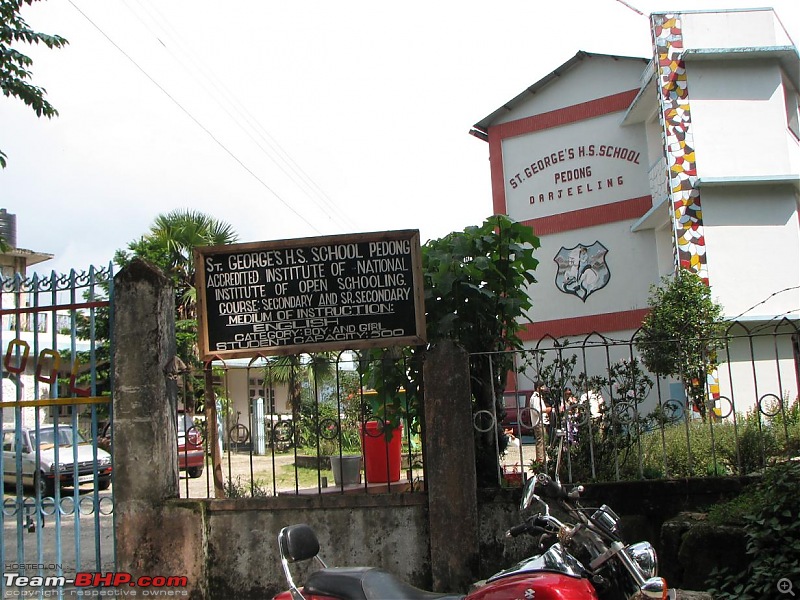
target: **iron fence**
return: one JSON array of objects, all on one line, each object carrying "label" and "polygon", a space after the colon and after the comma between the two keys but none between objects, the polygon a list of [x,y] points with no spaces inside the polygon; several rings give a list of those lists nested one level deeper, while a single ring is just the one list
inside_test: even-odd
[{"label": "iron fence", "polygon": [[[531,470],[533,461],[546,461],[553,470],[557,443],[563,437],[564,447],[560,475],[570,481],[609,481],[632,479],[742,475],[757,471],[776,458],[800,453],[800,407],[797,395],[800,384],[800,337],[797,322],[786,319],[768,324],[729,323],[723,338],[706,340],[708,348],[716,348],[716,360],[710,362],[703,381],[681,374],[669,377],[649,372],[637,351],[637,334],[626,340],[610,339],[597,334],[571,339],[544,338],[531,349],[502,356],[505,364],[514,364],[511,382],[498,405],[498,449],[510,442],[503,457],[504,471]],[[483,359],[498,363],[501,356],[486,354]]]},{"label": "iron fence", "polygon": [[[190,415],[193,423],[188,436],[179,438],[180,494],[184,497],[258,497],[288,495],[363,493],[394,491],[417,491],[421,488],[422,470],[418,391],[412,388],[407,359],[386,354],[342,352],[275,358],[258,357],[248,361],[214,361],[210,373],[183,373],[179,385],[179,413]],[[206,456],[200,468],[192,469],[192,436]],[[219,464],[219,474],[215,480],[215,464]]]},{"label": "iron fence", "polygon": [[[757,471],[776,458],[800,451],[800,405],[797,392],[800,337],[796,321],[785,320],[769,325],[732,322],[717,343],[716,365],[701,383],[702,396],[680,376],[668,377],[649,372],[637,352],[637,336],[622,340],[596,335],[567,339],[544,338],[535,346],[520,352],[472,355],[472,360],[490,360],[493,374],[510,367],[507,387],[494,415],[475,414],[474,427],[480,431],[496,430],[500,484],[516,485],[543,460],[551,471],[555,468],[555,447],[562,436],[565,444],[559,474],[568,481],[609,481],[632,479],[741,475]],[[255,358],[248,363],[215,361],[210,379],[201,373],[182,374],[180,412],[191,415],[193,428],[206,456],[200,469],[191,470],[190,444],[180,443],[183,470],[182,497],[237,497],[422,490],[424,464],[421,446],[421,394],[414,386],[414,369],[407,358],[343,353],[279,358]],[[214,433],[208,427],[206,380],[212,382],[214,403]],[[217,443],[219,475],[215,483],[213,441]],[[399,435],[383,436],[383,430],[401,424]]]}]

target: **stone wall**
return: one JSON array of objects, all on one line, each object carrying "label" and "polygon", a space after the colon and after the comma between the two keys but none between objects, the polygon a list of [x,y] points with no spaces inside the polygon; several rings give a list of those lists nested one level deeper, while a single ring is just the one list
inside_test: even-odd
[{"label": "stone wall", "polygon": [[[170,510],[183,506],[201,506],[201,516],[195,524],[206,533],[201,543],[205,561],[205,598],[267,599],[287,587],[280,563],[277,541],[279,529],[290,524],[305,523],[313,527],[320,540],[320,557],[330,566],[372,565],[386,569],[420,586],[428,584],[431,579],[425,497],[420,494],[397,494],[294,498],[244,499],[230,500],[174,501],[169,503]],[[298,566],[296,572],[302,573],[302,567]]]}]

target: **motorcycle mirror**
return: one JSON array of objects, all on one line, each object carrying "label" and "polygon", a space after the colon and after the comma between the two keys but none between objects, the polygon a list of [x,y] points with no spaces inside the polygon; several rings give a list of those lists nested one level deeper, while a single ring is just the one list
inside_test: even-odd
[{"label": "motorcycle mirror", "polygon": [[532,477],[526,482],[520,507],[520,510],[531,510],[540,514],[549,515],[549,506],[535,493],[536,489],[536,478]]}]

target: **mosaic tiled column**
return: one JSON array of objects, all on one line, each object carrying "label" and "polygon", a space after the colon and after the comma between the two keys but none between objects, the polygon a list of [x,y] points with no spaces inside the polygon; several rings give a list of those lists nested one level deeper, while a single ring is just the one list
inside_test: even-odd
[{"label": "mosaic tiled column", "polygon": [[[672,14],[653,14],[651,18],[653,44],[657,69],[657,83],[660,106],[660,119],[663,133],[667,167],[666,177],[669,185],[675,255],[678,268],[683,268],[695,272],[708,284],[705,240],[692,130],[691,115],[685,64],[681,56],[684,48],[680,16]],[[706,386],[711,399],[718,399],[720,395],[719,381],[716,369],[707,376]]]},{"label": "mosaic tiled column", "polygon": [[660,105],[660,115],[666,153],[676,258],[678,266],[696,272],[704,281],[708,282],[700,194],[697,185],[697,175],[694,146],[691,129],[691,117],[685,64],[681,57],[683,43],[680,16],[668,14],[653,14],[651,18],[653,42],[657,67],[657,81]]}]

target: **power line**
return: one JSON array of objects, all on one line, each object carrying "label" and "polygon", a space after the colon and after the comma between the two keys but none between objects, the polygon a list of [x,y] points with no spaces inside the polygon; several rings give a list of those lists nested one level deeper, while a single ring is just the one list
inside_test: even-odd
[{"label": "power line", "polygon": [[[275,165],[331,220],[337,219],[339,226],[345,229],[354,227],[351,220],[342,212],[336,206],[328,196],[266,130],[226,86],[220,83],[219,78],[210,70],[197,61],[176,29],[158,8],[151,4],[149,9],[141,0],[135,0],[152,21],[166,33],[175,39],[177,49],[187,57],[200,77],[198,78],[186,64],[132,8],[127,4],[126,0],[122,0],[128,9],[156,39],[179,65],[202,87],[217,104]],[[268,146],[272,154],[254,137],[253,133]],[[226,104],[232,107],[239,117],[231,113]],[[213,90],[209,89],[201,79],[205,80]]]},{"label": "power line", "polygon": [[772,298],[777,295],[789,291],[796,290],[800,289],[800,286],[793,286],[772,293],[768,296],[759,302],[749,308],[745,310],[735,317],[730,320],[734,321],[738,320],[738,319],[759,306],[764,304]]},{"label": "power line", "polygon": [[623,0],[615,0],[619,3],[623,5],[641,16],[646,16],[643,12]]},{"label": "power line", "polygon": [[249,174],[287,208],[318,234],[322,233],[245,164],[206,127],[193,115],[130,56],[117,44],[87,15],[71,0],[67,1],[105,38],[171,101],[199,127],[221,148]]}]

